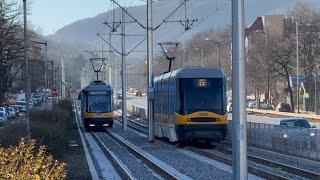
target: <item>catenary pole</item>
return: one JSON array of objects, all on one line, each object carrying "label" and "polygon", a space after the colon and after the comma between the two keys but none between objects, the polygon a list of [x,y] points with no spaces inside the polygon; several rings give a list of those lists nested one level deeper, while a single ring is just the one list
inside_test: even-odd
[{"label": "catenary pole", "polygon": [[232,83],[233,87],[232,92],[233,109],[232,118],[232,126],[233,130],[232,137],[232,157],[233,179],[236,180],[247,180],[247,139],[246,116],[246,103],[245,80],[245,58],[244,35],[244,30],[245,26],[244,21],[244,0],[233,0],[232,3]]},{"label": "catenary pole", "polygon": [[126,131],[127,129],[127,116],[126,99],[126,70],[125,53],[125,22],[125,12],[126,11],[122,10],[122,16],[121,33],[121,44],[122,48],[121,57],[122,68],[121,72],[122,76],[122,127],[123,131]]},{"label": "catenary pole", "polygon": [[26,109],[26,113],[27,131],[28,135],[27,136],[27,141],[30,142],[30,135],[29,118],[29,93],[29,75],[28,50],[28,37],[27,20],[27,4],[26,0],[23,0],[23,4],[24,22],[24,51],[25,69],[25,95]]},{"label": "catenary pole", "polygon": [[147,0],[147,55],[148,79],[148,138],[149,142],[153,142],[154,140],[154,129],[153,110],[153,26],[152,7],[152,0]]},{"label": "catenary pole", "polygon": [[[111,53],[112,50],[109,44],[108,48],[109,54],[109,59],[108,74],[108,82],[110,86],[112,83],[112,69],[113,61]],[[111,33],[109,33],[109,42],[111,45],[111,37],[112,39]]]},{"label": "catenary pole", "polygon": [[47,89],[47,71],[46,73],[47,67],[46,69],[47,65],[48,51],[48,46],[47,48],[48,43],[46,41],[44,45],[45,45],[45,64],[44,68],[45,80],[45,85],[44,86],[46,92]]},{"label": "catenary pole", "polygon": [[296,64],[297,62],[296,66],[297,70],[296,71],[296,82],[297,84],[296,83],[297,95],[297,113],[299,113],[299,36],[298,32],[299,33],[298,25],[298,21],[296,18]]}]

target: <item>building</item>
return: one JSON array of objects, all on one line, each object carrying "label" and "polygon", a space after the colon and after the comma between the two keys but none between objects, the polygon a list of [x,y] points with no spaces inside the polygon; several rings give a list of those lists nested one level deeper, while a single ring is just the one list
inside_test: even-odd
[{"label": "building", "polygon": [[247,28],[245,30],[245,45],[247,50],[251,48],[252,46],[252,42],[256,39],[254,38],[260,37],[262,36],[266,38],[266,42],[269,35],[270,36],[279,36],[283,35],[284,31],[284,25],[285,19],[283,15],[266,15],[261,17],[257,17],[255,21]]}]

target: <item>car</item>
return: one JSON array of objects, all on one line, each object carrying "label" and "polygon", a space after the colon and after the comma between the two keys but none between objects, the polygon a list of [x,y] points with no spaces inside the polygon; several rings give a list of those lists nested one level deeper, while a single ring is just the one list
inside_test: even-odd
[{"label": "car", "polygon": [[291,106],[287,103],[279,103],[276,107],[276,111],[283,112],[291,112]]},{"label": "car", "polygon": [[117,95],[117,99],[122,99],[122,93],[118,93]]},{"label": "car", "polygon": [[316,128],[316,126],[311,126],[307,120],[305,118],[301,117],[292,117],[288,118],[284,118],[280,119],[276,122],[276,125],[281,126],[289,127],[294,128]]},{"label": "car", "polygon": [[4,125],[6,121],[6,116],[4,111],[0,111],[0,126],[4,126]]},{"label": "car", "polygon": [[228,113],[232,113],[232,103],[229,103],[227,106],[227,111]]},{"label": "car", "polygon": [[0,107],[0,111],[4,112],[6,117],[8,116],[8,113],[7,108],[3,107]]},{"label": "car", "polygon": [[136,96],[138,96],[142,97],[142,91],[138,89],[137,89],[135,93]]},{"label": "car", "polygon": [[16,105],[19,109],[20,112],[26,112],[26,102],[24,101],[18,101],[17,100]]},{"label": "car", "polygon": [[257,104],[256,101],[249,101],[248,104],[248,108],[257,108]]},{"label": "car", "polygon": [[14,105],[11,105],[8,107],[12,107],[14,109],[15,113],[15,117],[19,117],[20,114],[18,106]]},{"label": "car", "polygon": [[40,93],[32,93],[31,98],[31,102],[33,102],[35,106],[37,106],[41,105],[42,99],[42,94]]},{"label": "car", "polygon": [[12,120],[16,118],[16,114],[15,116],[16,113],[14,109],[14,108],[9,106],[7,109],[8,113],[8,119],[11,119]]},{"label": "car", "polygon": [[273,107],[269,104],[264,103],[260,103],[260,109],[265,110],[271,110],[272,108]]}]

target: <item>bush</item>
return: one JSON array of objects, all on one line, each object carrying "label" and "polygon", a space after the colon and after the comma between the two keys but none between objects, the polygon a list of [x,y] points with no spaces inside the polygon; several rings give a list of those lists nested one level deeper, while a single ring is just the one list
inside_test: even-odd
[{"label": "bush", "polygon": [[28,146],[23,138],[19,142],[18,146],[6,148],[0,147],[0,179],[65,179],[66,175],[65,168],[65,164],[53,159],[53,157],[47,154],[45,146],[40,146],[36,152],[36,140],[31,140]]}]

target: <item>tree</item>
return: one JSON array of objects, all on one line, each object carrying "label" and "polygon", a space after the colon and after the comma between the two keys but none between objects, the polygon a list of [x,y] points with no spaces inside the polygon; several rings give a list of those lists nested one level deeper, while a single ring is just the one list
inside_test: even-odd
[{"label": "tree", "polygon": [[[300,68],[300,74],[305,75],[306,77],[306,81],[305,86],[310,95],[310,101],[306,101],[310,105],[306,107],[311,107],[313,103],[311,103],[314,98],[314,92],[312,86],[314,85],[313,80],[313,75],[316,70],[316,62],[320,55],[320,11],[309,3],[301,1],[297,1],[294,6],[293,9],[288,12],[288,16],[295,19],[288,19],[287,24],[287,32],[293,35],[297,34],[295,33],[296,22],[298,23],[299,31],[299,54],[300,62],[299,60]],[[294,36],[291,37],[294,38]]]},{"label": "tree", "polygon": [[[21,21],[22,17],[22,8],[14,1],[5,0],[1,0],[0,3],[0,105],[4,102],[5,98],[5,94],[13,88],[20,90],[24,83],[24,78],[23,69],[25,68],[24,59],[23,28]],[[39,58],[42,49],[36,44],[32,44],[30,40],[29,41],[30,46],[28,50],[30,54],[31,59]],[[30,39],[35,38],[36,34],[30,30],[29,35]]]},{"label": "tree", "polygon": [[284,36],[277,36],[269,38],[269,53],[270,51],[269,57],[273,65],[274,66],[271,66],[273,70],[285,80],[287,87],[287,91],[289,94],[290,99],[290,103],[292,107],[291,111],[294,112],[294,106],[295,108],[292,86],[290,79],[290,75],[292,74],[292,67],[295,61],[295,45],[292,41],[292,40]]}]

